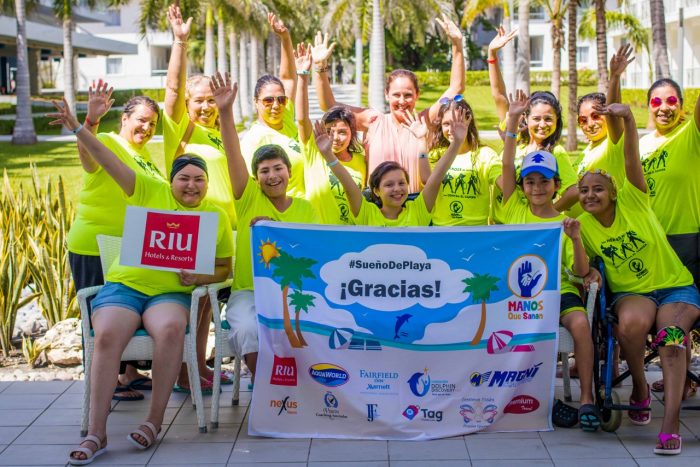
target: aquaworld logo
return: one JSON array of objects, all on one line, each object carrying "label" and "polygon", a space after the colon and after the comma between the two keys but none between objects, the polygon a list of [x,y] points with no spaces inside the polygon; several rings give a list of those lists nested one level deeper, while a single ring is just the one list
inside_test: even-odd
[{"label": "aquaworld logo", "polygon": [[532,381],[535,377],[542,363],[542,361],[525,370],[517,371],[503,370],[495,370],[483,373],[473,372],[470,376],[470,382],[472,386],[479,387],[488,383],[488,387],[516,387],[522,384]]},{"label": "aquaworld logo", "polygon": [[340,386],[348,382],[349,378],[349,374],[343,367],[328,363],[318,363],[309,367],[309,374],[313,380],[327,387],[335,387]]},{"label": "aquaworld logo", "polygon": [[296,362],[294,357],[280,357],[274,354],[274,358],[270,381],[270,385],[293,386],[297,386],[297,369]]}]

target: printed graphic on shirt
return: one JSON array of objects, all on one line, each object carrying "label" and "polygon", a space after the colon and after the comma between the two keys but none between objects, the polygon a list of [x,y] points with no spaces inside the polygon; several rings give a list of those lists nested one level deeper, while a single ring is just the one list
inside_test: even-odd
[{"label": "printed graphic on shirt", "polygon": [[624,234],[605,240],[600,246],[600,250],[604,256],[610,259],[613,266],[619,267],[626,264],[632,272],[636,274],[637,278],[641,278],[649,272],[641,259],[635,257],[637,253],[647,247],[647,242],[641,239],[636,232],[632,230],[628,230]]},{"label": "printed graphic on shirt", "polygon": [[[346,223],[350,222],[350,209],[347,202],[346,193],[342,184],[333,172],[328,172],[328,180],[331,190],[339,209],[341,222],[342,221]],[[362,181],[359,179],[351,172],[351,176],[360,190],[362,189]]]},{"label": "printed graphic on shirt", "polygon": [[212,144],[216,146],[218,149],[223,151],[223,145],[222,140],[218,137],[214,135],[208,133],[207,135]]},{"label": "printed graphic on shirt", "polygon": [[461,200],[474,199],[481,194],[479,173],[474,170],[465,170],[453,167],[449,169],[442,181],[441,191],[444,198],[457,198],[449,202],[449,208],[451,217],[457,219],[461,219],[464,206]]},{"label": "printed graphic on shirt", "polygon": [[149,161],[144,159],[137,154],[133,154],[133,158],[136,163],[151,177],[164,179],[164,177],[159,170],[154,164]]},{"label": "printed graphic on shirt", "polygon": [[656,194],[656,181],[652,175],[658,173],[666,171],[667,165],[667,161],[669,154],[666,149],[661,149],[656,151],[642,161],[643,172],[646,179],[649,190],[649,196],[653,198]]}]

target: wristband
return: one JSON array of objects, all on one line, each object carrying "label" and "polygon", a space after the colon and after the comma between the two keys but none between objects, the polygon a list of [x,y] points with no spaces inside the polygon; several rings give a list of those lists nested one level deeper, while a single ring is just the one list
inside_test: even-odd
[{"label": "wristband", "polygon": [[77,135],[77,133],[81,131],[84,127],[82,124],[80,124],[73,130],[69,130],[72,134]]},{"label": "wristband", "polygon": [[495,64],[497,63],[497,59],[493,58],[494,59],[487,59],[487,63],[491,64]]},{"label": "wristband", "polygon": [[187,46],[188,42],[186,41],[179,40],[175,40],[173,43],[177,45],[186,46]]},{"label": "wristband", "polygon": [[330,162],[327,162],[327,167],[331,168],[339,164],[340,163],[339,159],[336,158],[336,159]]},{"label": "wristband", "polygon": [[297,70],[296,74],[299,75],[309,75],[310,73],[310,71],[308,70]]},{"label": "wristband", "polygon": [[328,66],[323,67],[319,67],[314,70],[317,73],[322,73],[326,72],[330,70],[330,66],[326,65]]},{"label": "wristband", "polygon": [[505,131],[505,136],[508,137],[515,139],[516,139],[518,135],[517,134],[513,132]]},{"label": "wristband", "polygon": [[91,121],[86,115],[85,122],[86,125],[94,127],[100,124],[100,120],[94,121],[95,122]]},{"label": "wristband", "polygon": [[424,159],[428,158],[428,154],[424,153],[422,153],[418,155],[419,160],[420,159]]}]

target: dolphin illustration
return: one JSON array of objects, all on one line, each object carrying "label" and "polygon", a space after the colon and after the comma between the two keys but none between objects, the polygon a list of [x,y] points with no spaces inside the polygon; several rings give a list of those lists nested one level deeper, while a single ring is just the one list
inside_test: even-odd
[{"label": "dolphin illustration", "polygon": [[396,319],[397,321],[395,325],[395,334],[394,339],[398,339],[400,338],[399,333],[399,331],[403,325],[407,322],[412,315],[410,314],[402,314],[404,315],[397,316]]}]

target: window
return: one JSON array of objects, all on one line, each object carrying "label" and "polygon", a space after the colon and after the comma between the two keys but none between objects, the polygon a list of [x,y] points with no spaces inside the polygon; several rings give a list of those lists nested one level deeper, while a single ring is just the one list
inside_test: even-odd
[{"label": "window", "polygon": [[577,46],[576,62],[579,64],[587,64],[589,61],[589,55],[590,47],[586,46],[579,46],[578,48]]},{"label": "window", "polygon": [[530,36],[530,62],[532,67],[542,67],[543,65],[544,40],[544,36]]},{"label": "window", "polygon": [[122,57],[108,57],[106,60],[106,75],[119,75],[123,73],[122,66]]}]

